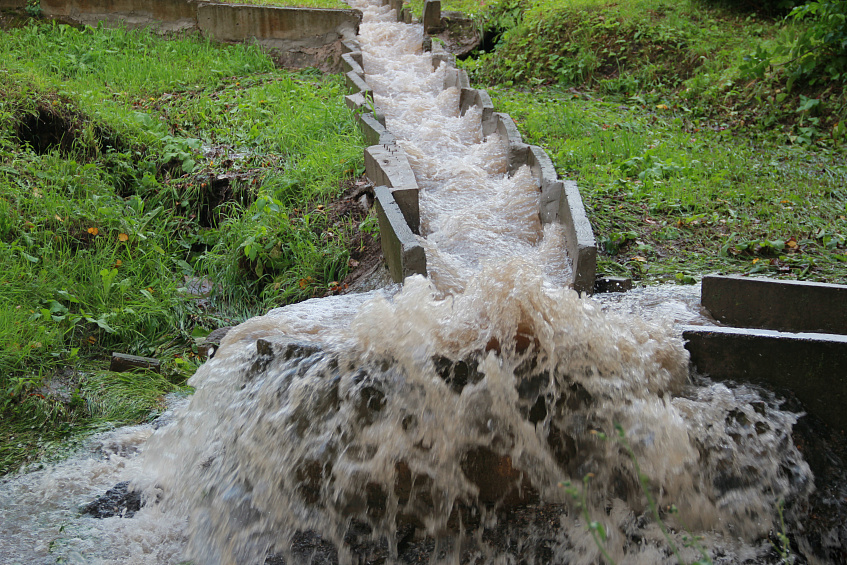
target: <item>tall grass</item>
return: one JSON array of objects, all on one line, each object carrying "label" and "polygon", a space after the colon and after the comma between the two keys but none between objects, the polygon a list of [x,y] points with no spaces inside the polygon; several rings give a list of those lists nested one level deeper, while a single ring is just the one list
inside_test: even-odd
[{"label": "tall grass", "polygon": [[[340,182],[361,168],[361,138],[342,100],[342,80],[308,71],[293,74],[275,69],[272,60],[253,45],[217,45],[194,35],[167,41],[146,30],[74,28],[60,24],[32,24],[0,34],[0,319],[0,472],[8,471],[44,445],[55,446],[79,432],[114,423],[139,421],[162,407],[162,394],[179,389],[193,370],[194,337],[278,305],[320,293],[347,273],[345,232],[329,225],[319,210],[339,191]],[[112,350],[162,359],[163,374],[113,375],[103,370]],[[192,282],[205,277],[213,291],[203,304],[188,290]],[[228,192],[222,196],[210,189],[218,177],[233,178]],[[60,398],[46,385],[58,379],[67,394]]]}]

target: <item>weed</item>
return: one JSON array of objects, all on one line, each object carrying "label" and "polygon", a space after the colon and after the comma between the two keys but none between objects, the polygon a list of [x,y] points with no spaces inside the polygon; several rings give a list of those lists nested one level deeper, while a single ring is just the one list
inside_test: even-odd
[{"label": "weed", "polygon": [[[0,48],[0,266],[0,387],[3,415],[0,430],[0,474],[65,441],[104,426],[142,421],[162,408],[162,395],[181,389],[195,368],[194,329],[231,325],[276,305],[324,293],[346,274],[348,246],[345,227],[329,223],[321,210],[338,191],[341,182],[361,168],[361,138],[341,99],[343,82],[337,77],[274,70],[272,61],[255,46],[220,46],[193,35],[168,41],[142,30],[74,28],[53,23],[34,23],[4,32]],[[163,375],[110,374],[102,369],[112,350],[163,359]],[[186,280],[207,280],[212,294],[202,301],[188,291]],[[58,377],[68,394],[60,398],[42,388]]]}]

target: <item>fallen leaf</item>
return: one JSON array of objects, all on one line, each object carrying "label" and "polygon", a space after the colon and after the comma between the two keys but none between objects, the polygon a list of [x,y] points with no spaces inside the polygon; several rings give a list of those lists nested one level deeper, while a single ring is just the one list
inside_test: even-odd
[{"label": "fallen leaf", "polygon": [[126,242],[128,239],[128,235],[125,233],[120,233],[118,236],[119,241],[124,242]]},{"label": "fallen leaf", "polygon": [[658,109],[663,110],[667,110],[670,108],[665,104],[660,104],[655,107]]},{"label": "fallen leaf", "polygon": [[359,261],[356,260],[351,258],[351,259],[348,260],[348,266],[351,268],[355,268],[359,265]]}]

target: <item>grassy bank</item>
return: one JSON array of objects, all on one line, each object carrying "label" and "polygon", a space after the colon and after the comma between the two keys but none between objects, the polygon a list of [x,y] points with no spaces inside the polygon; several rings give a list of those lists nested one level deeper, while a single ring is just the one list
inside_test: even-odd
[{"label": "grassy bank", "polygon": [[815,75],[796,76],[791,53],[775,47],[796,41],[811,29],[812,23],[769,13],[741,12],[715,2],[650,0],[504,0],[489,3],[445,2],[444,9],[465,9],[485,31],[483,50],[461,63],[478,86],[489,88],[497,109],[512,114],[528,141],[546,148],[561,176],[578,181],[601,247],[600,270],[607,274],[631,275],[638,280],[691,282],[706,272],[759,273],[782,277],[838,282],[847,282],[845,125],[847,108],[843,82],[821,67]]},{"label": "grassy bank", "polygon": [[[35,23],[1,32],[0,51],[0,205],[0,392],[0,474],[54,449],[59,441],[102,426],[140,421],[161,408],[164,393],[181,390],[196,366],[194,338],[279,305],[328,292],[348,271],[350,235],[358,227],[324,214],[324,207],[361,168],[361,139],[342,99],[343,84],[338,77],[311,72],[292,73],[275,69],[271,59],[253,46],[218,46],[196,36],[166,41],[144,31],[90,29]],[[163,359],[163,373],[112,374],[105,370],[112,350]]]}]

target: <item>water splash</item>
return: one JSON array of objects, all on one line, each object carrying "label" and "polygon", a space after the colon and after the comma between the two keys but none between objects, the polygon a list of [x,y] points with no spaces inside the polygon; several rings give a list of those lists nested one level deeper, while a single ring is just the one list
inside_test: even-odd
[{"label": "water splash", "polygon": [[[315,555],[297,550],[303,532],[313,532],[334,546],[339,563],[360,559],[350,542],[353,530],[385,546],[389,560],[406,561],[400,549],[411,540],[437,540],[426,554],[431,561],[509,562],[530,545],[529,562],[596,563],[601,558],[582,517],[558,483],[593,476],[587,498],[591,517],[606,524],[606,549],[618,563],[672,563],[667,541],[649,512],[631,459],[619,442],[600,439],[620,424],[660,506],[680,508],[663,519],[678,532],[690,530],[716,560],[760,559],[769,550],[761,541],[773,528],[778,500],[803,500],[812,488],[810,471],[791,441],[792,414],[780,411],[777,403],[746,388],[690,384],[684,344],[665,315],[650,321],[580,297],[569,288],[562,230],[538,222],[538,190],[527,168],[508,176],[504,143],[495,134],[483,139],[478,110],[458,116],[458,89],[443,89],[445,66],[433,72],[431,56],[421,51],[421,27],[392,23],[388,8],[366,5],[361,33],[368,80],[421,185],[422,244],[427,250],[429,278],[408,278],[405,285],[365,294],[314,300],[270,312],[230,331],[217,354],[190,381],[197,391],[167,427],[130,430],[106,438],[118,446],[143,446],[142,458],[121,447],[104,456],[99,448],[56,468],[12,478],[2,486],[2,557],[40,564],[56,555],[82,563],[173,563],[189,558],[200,564],[261,563],[272,552],[290,562],[310,562]],[[146,504],[132,519],[75,517],[74,509],[124,479],[143,492]],[[510,548],[485,533],[529,511],[548,526],[513,524],[523,539]],[[5,546],[28,527],[42,544]],[[683,548],[687,560],[698,558],[695,548]],[[37,518],[26,514],[26,504],[36,505]],[[683,534],[671,534],[681,548]]]}]

